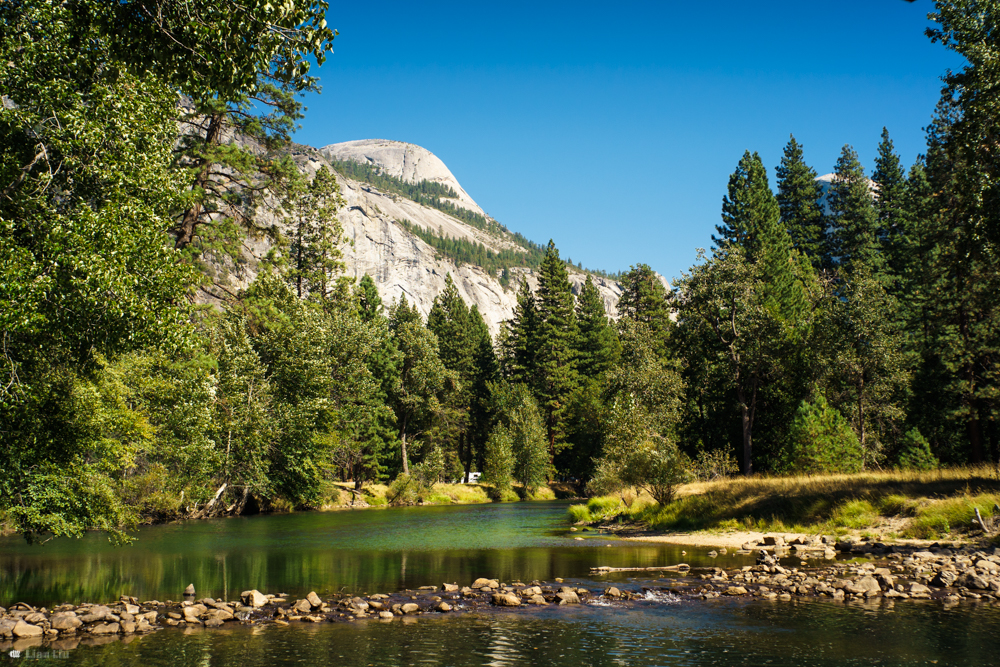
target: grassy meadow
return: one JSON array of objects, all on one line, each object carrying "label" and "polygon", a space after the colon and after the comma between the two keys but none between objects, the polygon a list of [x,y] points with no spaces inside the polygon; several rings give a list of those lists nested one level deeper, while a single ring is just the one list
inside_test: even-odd
[{"label": "grassy meadow", "polygon": [[850,474],[739,477],[684,485],[673,502],[661,507],[644,495],[627,494],[591,498],[586,505],[572,505],[568,514],[575,523],[638,523],[663,532],[752,530],[781,532],[824,533],[835,535],[855,534],[875,539],[934,539],[971,535],[980,529],[974,522],[974,508],[978,507],[985,520],[1000,513],[1000,477],[996,468],[983,466],[942,469],[928,472],[887,470]]}]

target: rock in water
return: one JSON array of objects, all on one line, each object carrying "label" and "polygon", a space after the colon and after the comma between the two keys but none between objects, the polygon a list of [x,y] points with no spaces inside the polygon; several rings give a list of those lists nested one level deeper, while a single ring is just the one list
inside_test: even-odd
[{"label": "rock in water", "polygon": [[194,596],[196,592],[195,588],[193,584],[189,584],[185,589],[184,591],[184,595],[187,596]]},{"label": "rock in water", "polygon": [[61,612],[53,614],[50,620],[51,627],[56,630],[67,630],[74,629],[82,625],[82,622],[74,612]]},{"label": "rock in water", "polygon": [[318,608],[322,606],[322,601],[319,597],[315,592],[310,592],[306,597],[306,599],[313,608]]},{"label": "rock in water", "polygon": [[568,604],[580,604],[580,600],[578,595],[576,592],[563,590],[555,595],[559,600],[559,605]]},{"label": "rock in water", "polygon": [[519,598],[515,595],[506,593],[497,593],[492,596],[492,603],[497,606],[502,606],[513,607],[520,606],[521,603]]},{"label": "rock in water", "polygon": [[42,635],[44,631],[41,627],[26,623],[22,620],[18,620],[11,631],[15,637],[22,638],[38,637]]},{"label": "rock in water", "polygon": [[268,601],[267,597],[254,588],[253,590],[245,591],[241,594],[241,599],[245,605],[256,608],[264,606]]}]

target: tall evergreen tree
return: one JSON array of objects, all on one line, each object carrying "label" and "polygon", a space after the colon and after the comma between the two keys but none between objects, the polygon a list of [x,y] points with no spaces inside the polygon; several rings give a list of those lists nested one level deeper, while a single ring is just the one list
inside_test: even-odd
[{"label": "tall evergreen tree", "polygon": [[819,202],[822,195],[822,188],[816,180],[817,173],[805,163],[801,145],[791,136],[784,150],[780,165],[776,168],[777,186],[777,200],[779,205],[781,221],[791,238],[793,247],[809,259],[815,269],[827,268],[824,264],[824,252],[826,240],[827,222]]},{"label": "tall evergreen tree", "polygon": [[[977,38],[979,19],[958,14],[954,6],[939,4],[943,35],[973,63],[961,72],[945,78],[948,84],[928,132],[927,174],[933,196],[926,234],[933,244],[928,264],[925,320],[929,344],[922,349],[916,394],[929,398],[927,405],[944,419],[922,420],[938,456],[944,461],[983,462],[991,449],[994,456],[1000,455],[1000,432],[996,425],[1000,414],[1000,374],[997,369],[1000,356],[1000,311],[996,294],[1000,293],[1000,265],[996,230],[1000,224],[995,205],[996,189],[991,183],[998,163],[990,140],[984,138],[995,132],[990,110],[1000,76],[986,54],[1000,52],[998,48]],[[952,426],[941,428],[942,421]]]},{"label": "tall evergreen tree", "polygon": [[711,356],[720,361],[716,372],[736,395],[740,417],[741,447],[744,474],[751,475],[754,469],[754,430],[762,387],[781,376],[782,324],[768,303],[762,288],[761,263],[745,261],[743,248],[734,244],[726,250],[717,250],[711,258],[694,267],[691,274],[679,282],[681,339],[704,341]]},{"label": "tall evergreen tree", "polygon": [[902,407],[909,379],[897,303],[887,290],[885,283],[876,277],[868,265],[860,264],[826,295],[826,302],[820,310],[820,326],[816,327],[815,347],[821,349],[825,374],[823,379],[827,398],[849,418],[862,448],[866,465],[878,464],[882,456],[881,449],[893,430],[900,430],[904,413]]},{"label": "tall evergreen tree", "polygon": [[647,325],[655,339],[661,355],[666,355],[669,336],[673,326],[669,301],[669,295],[660,277],[647,264],[639,264],[631,268],[621,281],[623,289],[618,305],[619,318],[632,320]]},{"label": "tall evergreen tree", "polygon": [[883,128],[872,179],[876,186],[876,212],[878,220],[877,235],[889,268],[893,275],[899,275],[904,269],[906,248],[907,220],[907,198],[906,194],[907,178],[899,158],[895,151],[887,129]]},{"label": "tall evergreen tree", "polygon": [[336,215],[339,208],[344,204],[336,179],[327,167],[322,166],[311,180],[303,176],[293,177],[287,189],[282,208],[285,214],[284,224],[288,230],[288,259],[286,273],[287,279],[294,285],[299,299],[309,295],[323,303],[332,296],[336,275],[344,268],[340,260],[342,254],[337,246],[341,240],[342,227]]},{"label": "tall evergreen tree", "polygon": [[792,255],[792,239],[782,223],[779,204],[768,184],[766,170],[758,154],[746,151],[742,157],[735,172],[730,176],[727,194],[724,198],[722,213],[723,224],[716,227],[720,237],[713,236],[713,240],[722,251],[735,246],[742,249],[744,258],[748,261],[761,264],[761,275],[765,285],[764,296],[784,319],[793,319],[805,309],[806,305]]},{"label": "tall evergreen tree", "polygon": [[857,154],[851,146],[845,144],[835,166],[835,176],[829,190],[828,201],[831,212],[831,231],[828,254],[833,258],[842,274],[851,272],[855,264],[863,264],[871,268],[875,275],[881,275],[884,268],[884,258],[881,252],[879,224],[872,184],[866,176]]},{"label": "tall evergreen tree", "polygon": [[469,316],[469,336],[474,347],[473,374],[471,381],[472,398],[469,413],[469,436],[466,442],[471,451],[466,461],[466,480],[474,462],[481,471],[485,443],[489,433],[492,416],[489,404],[491,399],[489,384],[498,380],[498,364],[488,326],[483,319],[477,306],[473,304]]},{"label": "tall evergreen tree", "polygon": [[538,318],[535,391],[545,418],[550,457],[554,456],[564,434],[564,415],[570,396],[577,386],[576,353],[578,331],[574,307],[574,300],[565,263],[560,258],[554,243],[550,240],[539,272],[538,303]]},{"label": "tall evergreen tree", "polygon": [[620,354],[620,347],[615,330],[609,323],[600,293],[593,282],[592,278],[589,274],[577,300],[576,309],[576,317],[579,329],[577,363],[580,376],[597,379],[616,362]]},{"label": "tall evergreen tree", "polygon": [[399,365],[399,378],[392,401],[400,436],[402,472],[409,475],[409,463],[410,447],[414,439],[434,426],[434,421],[445,409],[444,403],[446,388],[453,376],[440,361],[437,337],[423,325],[422,319],[414,306],[409,306],[404,296],[392,308],[389,315],[390,329],[400,354]]},{"label": "tall evergreen tree", "polygon": [[427,327],[438,336],[441,359],[445,366],[464,375],[468,374],[473,363],[474,349],[470,334],[470,313],[449,272],[446,276],[444,290],[435,298],[427,318]]},{"label": "tall evergreen tree", "polygon": [[520,382],[534,387],[536,382],[536,355],[538,347],[539,315],[535,296],[525,279],[522,279],[518,291],[513,318],[505,324],[506,330],[505,348],[503,352],[504,362],[503,374],[512,382]]},{"label": "tall evergreen tree", "polygon": [[355,289],[355,297],[359,314],[362,320],[370,322],[382,315],[383,304],[376,285],[370,275],[364,274]]},{"label": "tall evergreen tree", "polygon": [[473,458],[469,418],[473,400],[473,386],[477,375],[475,365],[479,340],[473,339],[476,333],[473,329],[469,311],[449,272],[446,277],[445,288],[435,299],[428,316],[427,327],[436,335],[439,342],[440,358],[445,367],[456,374],[459,382],[458,389],[449,395],[456,417],[453,424],[455,452],[467,474],[471,469]]}]

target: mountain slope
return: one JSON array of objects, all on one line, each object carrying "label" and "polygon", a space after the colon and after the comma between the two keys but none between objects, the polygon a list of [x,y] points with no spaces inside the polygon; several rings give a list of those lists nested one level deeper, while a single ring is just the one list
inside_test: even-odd
[{"label": "mountain slope", "polygon": [[[533,289],[538,285],[534,271],[513,264],[510,270],[511,278],[507,286],[502,285],[500,277],[472,264],[459,265],[400,224],[403,220],[430,232],[481,244],[487,249],[526,251],[515,236],[487,216],[461,186],[442,161],[425,149],[412,144],[379,140],[366,140],[334,144],[321,149],[297,146],[292,154],[303,170],[312,173],[324,165],[333,168],[337,160],[369,163],[388,175],[407,183],[430,181],[451,188],[457,196],[449,201],[490,221],[489,229],[480,229],[443,211],[392,192],[382,191],[369,183],[336,174],[346,203],[339,215],[344,231],[344,254],[345,272],[349,277],[358,278],[367,273],[374,279],[386,304],[405,295],[426,317],[435,297],[444,289],[445,277],[449,272],[468,305],[477,305],[492,333],[496,335],[501,322],[511,317],[516,300],[516,284],[523,275]],[[593,276],[610,315],[615,315],[621,288],[614,280]],[[585,281],[587,274],[570,267],[570,280],[577,294]]]}]

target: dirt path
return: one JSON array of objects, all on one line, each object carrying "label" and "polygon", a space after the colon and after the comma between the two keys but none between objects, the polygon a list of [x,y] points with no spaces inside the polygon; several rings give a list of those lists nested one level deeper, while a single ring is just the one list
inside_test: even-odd
[{"label": "dirt path", "polygon": [[646,542],[666,543],[682,545],[699,546],[724,547],[731,549],[738,549],[745,543],[752,540],[762,541],[763,533],[742,531],[740,532],[712,533],[703,532],[695,533],[676,533],[655,535],[622,536],[623,540]]}]

